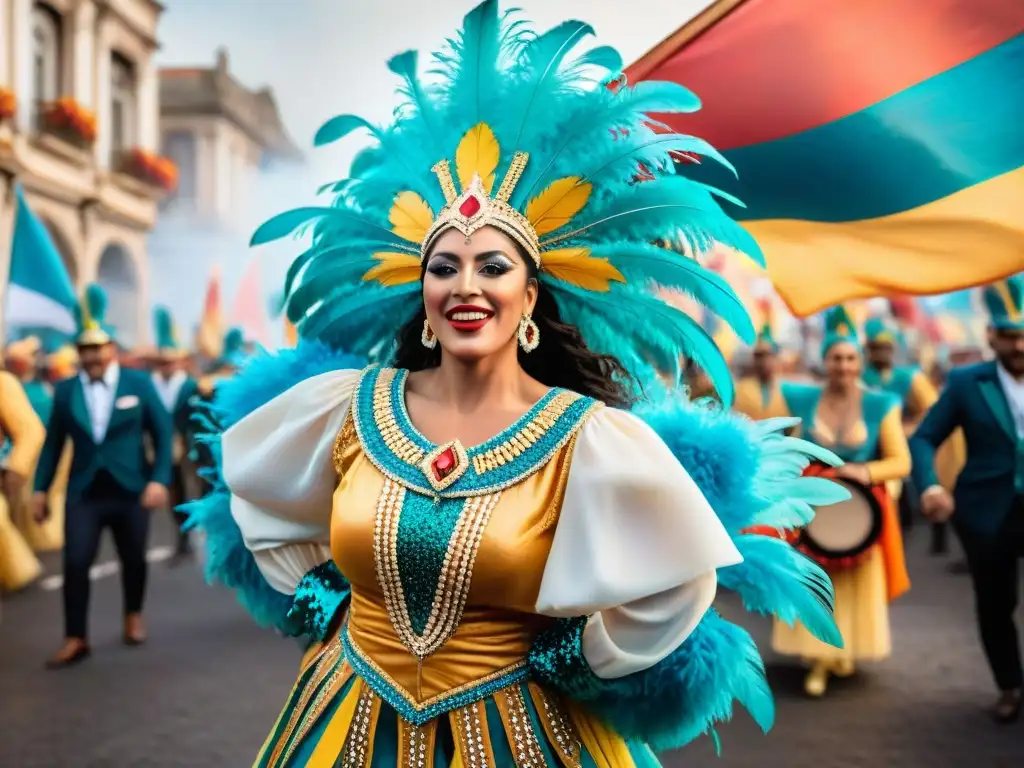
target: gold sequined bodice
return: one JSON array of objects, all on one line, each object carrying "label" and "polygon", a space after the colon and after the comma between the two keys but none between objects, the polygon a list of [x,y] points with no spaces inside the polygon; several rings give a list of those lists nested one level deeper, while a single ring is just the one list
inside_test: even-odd
[{"label": "gold sequined bodice", "polygon": [[[441,643],[427,644],[431,623],[421,638],[410,630],[409,587],[418,576],[418,561],[436,557],[437,536],[430,538],[431,510],[420,510],[422,530],[402,530],[407,541],[403,551],[398,541],[398,509],[404,515],[414,510],[402,506],[403,490],[374,463],[348,421],[336,445],[335,463],[340,479],[334,497],[331,531],[332,557],[351,584],[352,598],[347,630],[352,649],[413,706],[424,707],[522,666],[535,634],[552,621],[533,612],[558,517],[572,453],[572,440],[565,441],[549,460],[524,479],[495,493],[467,499],[460,523],[449,538],[431,616]],[[446,619],[452,627],[448,637],[442,630]],[[405,557],[399,565],[398,552]]]}]

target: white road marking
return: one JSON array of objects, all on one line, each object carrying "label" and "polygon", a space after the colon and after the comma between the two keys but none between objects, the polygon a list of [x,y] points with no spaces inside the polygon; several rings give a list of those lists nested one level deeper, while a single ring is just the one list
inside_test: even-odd
[{"label": "white road marking", "polygon": [[[117,574],[120,570],[120,564],[117,560],[96,564],[90,570],[90,580],[94,581]],[[147,553],[146,560],[151,563],[159,562],[169,559],[173,554],[173,548],[166,546],[151,548]],[[39,586],[46,591],[54,591],[62,588],[64,581],[63,575],[57,574],[40,579]]]}]

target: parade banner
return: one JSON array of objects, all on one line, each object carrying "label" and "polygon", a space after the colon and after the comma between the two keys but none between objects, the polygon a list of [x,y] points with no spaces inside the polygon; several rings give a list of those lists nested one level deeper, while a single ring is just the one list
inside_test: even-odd
[{"label": "parade banner", "polygon": [[854,298],[899,294],[936,294],[987,283],[1024,269],[1024,86],[1024,3],[1019,0],[870,0],[724,0],[713,5],[627,70],[628,81],[663,80],[681,82],[704,100],[703,108],[695,114],[656,116],[675,130],[707,139],[737,167],[738,181],[705,164],[687,167],[686,172],[737,195],[748,208],[727,207],[759,241],[766,254],[770,278],[795,315],[806,317],[825,307]]}]

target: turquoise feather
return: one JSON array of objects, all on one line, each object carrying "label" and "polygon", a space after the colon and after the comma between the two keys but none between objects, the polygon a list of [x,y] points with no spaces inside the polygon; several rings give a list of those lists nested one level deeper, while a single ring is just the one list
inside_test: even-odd
[{"label": "turquoise feather", "polygon": [[830,579],[819,566],[783,540],[754,534],[738,536],[733,540],[743,557],[742,564],[720,570],[718,579],[721,586],[739,594],[747,611],[774,617],[790,625],[800,621],[815,638],[835,647],[843,647],[842,637],[833,619],[834,597]]},{"label": "turquoise feather", "polygon": [[177,345],[174,332],[173,319],[169,309],[164,306],[158,306],[153,308],[153,315],[155,343],[157,349],[176,349]]},{"label": "turquoise feather", "polygon": [[692,296],[727,323],[745,343],[751,343],[755,334],[754,326],[746,309],[734,291],[723,278],[700,264],[697,260],[650,244],[623,241],[593,246],[590,250],[592,256],[607,259],[628,279],[640,281],[649,280],[660,287],[681,290]]}]

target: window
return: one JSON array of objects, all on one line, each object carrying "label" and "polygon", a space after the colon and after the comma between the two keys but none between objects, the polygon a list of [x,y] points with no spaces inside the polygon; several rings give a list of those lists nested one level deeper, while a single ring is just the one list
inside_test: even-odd
[{"label": "window", "polygon": [[42,3],[35,3],[32,10],[32,32],[33,102],[31,106],[33,123],[37,129],[41,127],[42,106],[59,98],[61,89],[61,16],[50,7]]},{"label": "window", "polygon": [[119,165],[125,151],[131,148],[136,142],[135,132],[137,115],[135,75],[132,63],[119,53],[113,52],[111,60],[111,141],[110,145],[111,155],[110,164],[113,169]]},{"label": "window", "polygon": [[188,131],[171,131],[164,135],[162,154],[174,162],[178,170],[178,186],[172,199],[178,199],[191,204],[195,202],[197,192],[196,185],[197,163],[196,140],[195,135]]}]

